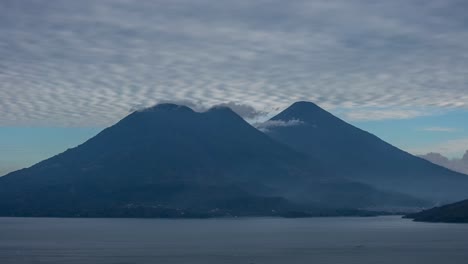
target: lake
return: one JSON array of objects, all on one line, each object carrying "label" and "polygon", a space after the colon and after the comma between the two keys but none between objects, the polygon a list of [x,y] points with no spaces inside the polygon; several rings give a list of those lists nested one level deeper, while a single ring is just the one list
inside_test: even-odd
[{"label": "lake", "polygon": [[287,219],[281,218],[200,219],[192,220],[140,219],[82,219],[38,218],[0,218],[0,264],[15,263],[162,263],[166,264],[177,263],[244,263],[249,264],[270,263],[311,263],[315,264],[328,263],[332,264],[349,263],[363,264],[408,263],[468,263],[468,224],[440,224],[418,223],[396,216],[362,218],[352,217]]}]

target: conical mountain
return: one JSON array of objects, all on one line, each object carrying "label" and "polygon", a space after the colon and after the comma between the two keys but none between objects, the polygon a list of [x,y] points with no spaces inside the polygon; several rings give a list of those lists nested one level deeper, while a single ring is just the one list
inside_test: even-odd
[{"label": "conical mountain", "polygon": [[[319,162],[291,148],[276,141],[253,127],[228,108],[217,107],[201,113],[184,106],[169,104],[163,104],[140,111],[136,111],[81,145],[37,164],[29,168],[17,171],[0,178],[0,215],[17,216],[53,216],[182,217],[228,215],[274,215],[294,211],[303,211],[319,214],[344,214],[357,213],[356,208],[373,208],[391,206],[420,206],[422,201],[404,195],[380,191],[367,185],[339,179],[330,175]],[[337,211],[336,208],[345,208],[345,211]],[[323,211],[325,207],[334,210]]]},{"label": "conical mountain", "polygon": [[[122,208],[151,206],[159,209],[147,214],[172,214],[176,213],[165,209],[205,207],[212,209],[237,199],[243,199],[252,203],[287,203],[278,197],[257,199],[260,192],[265,192],[277,185],[281,186],[285,180],[292,180],[303,172],[305,166],[309,166],[305,161],[305,156],[278,143],[252,127],[228,108],[214,108],[202,113],[196,112],[187,107],[171,104],[163,104],[140,111],[134,112],[113,126],[106,129],[83,144],[28,168],[14,172],[0,178],[0,215],[102,215],[105,207],[111,216],[120,214],[121,210],[133,215],[132,210],[123,210]],[[266,186],[264,179],[272,186]],[[310,166],[308,172],[315,170]]]},{"label": "conical mountain", "polygon": [[441,203],[459,200],[468,197],[468,176],[454,172],[414,156],[387,143],[374,135],[353,126],[338,118],[311,102],[296,102],[288,108],[274,117],[263,126],[263,130],[271,137],[299,151],[307,154],[312,158],[329,167],[334,169],[339,176],[369,184],[381,189],[399,192]]}]

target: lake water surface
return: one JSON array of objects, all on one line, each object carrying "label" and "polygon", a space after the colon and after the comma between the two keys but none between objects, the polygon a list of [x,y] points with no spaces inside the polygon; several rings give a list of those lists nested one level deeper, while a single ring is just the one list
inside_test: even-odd
[{"label": "lake water surface", "polygon": [[305,218],[301,219],[259,218],[186,220],[142,219],[71,219],[49,218],[0,218],[0,263],[165,263],[201,263],[205,264],[214,263],[270,263],[311,263],[315,264],[328,263],[332,264],[351,263],[362,264],[409,263],[413,264],[422,263],[468,263],[468,225],[460,224],[439,224],[417,223],[398,217],[385,217],[357,218]]}]

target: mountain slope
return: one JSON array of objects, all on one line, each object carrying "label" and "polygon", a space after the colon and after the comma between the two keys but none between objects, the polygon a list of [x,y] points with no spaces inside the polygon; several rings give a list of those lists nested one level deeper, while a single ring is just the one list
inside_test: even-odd
[{"label": "mountain slope", "polygon": [[197,113],[187,107],[169,104],[164,104],[142,111],[134,112],[115,125],[106,129],[93,138],[81,145],[26,169],[15,172],[0,178],[0,208],[3,207],[3,214],[35,214],[52,205],[60,206],[50,211],[65,211],[69,208],[85,208],[87,212],[106,207],[118,207],[136,204],[154,204],[158,206],[174,208],[183,207],[216,207],[217,201],[236,199],[241,198],[255,200],[257,196],[237,186],[249,182],[249,189],[255,189],[259,185],[263,190],[270,187],[260,184],[260,179],[268,177],[270,185],[281,184],[284,175],[299,175],[300,171],[295,172],[296,168],[303,168],[304,160],[303,156],[274,141],[254,129],[229,109],[221,108],[212,109],[204,113]]},{"label": "mountain slope", "polygon": [[306,153],[312,158],[331,168],[335,168],[337,174],[349,179],[374,185],[378,188],[399,192],[431,200],[436,203],[442,203],[459,200],[468,197],[468,176],[448,170],[405,152],[387,143],[375,136],[351,125],[336,117],[311,102],[297,102],[265,123],[262,129],[273,138],[299,151]]},{"label": "mountain slope", "polygon": [[336,211],[337,208],[357,209],[362,208],[421,206],[424,202],[402,194],[380,191],[364,184],[341,180],[331,176],[322,166],[305,155],[277,142],[251,126],[228,108],[215,108],[203,113],[195,112],[188,107],[170,104],[163,104],[141,111],[134,112],[113,126],[106,129],[83,144],[28,168],[14,172],[0,178],[0,215],[29,216],[97,216],[182,217],[228,215],[270,215],[286,213],[290,211],[323,212],[323,208],[331,208],[325,214],[358,213],[358,211]]},{"label": "mountain slope", "polygon": [[445,157],[439,153],[430,153],[423,155],[418,156],[429,161],[433,163],[444,167],[457,172],[463,173],[468,175],[468,151],[466,151],[464,155],[461,159],[449,159]]},{"label": "mountain slope", "polygon": [[408,215],[407,214],[406,218],[411,218],[416,221],[427,222],[435,222],[458,223],[468,223],[468,199],[463,201],[446,205],[441,207],[437,207],[417,213]]}]

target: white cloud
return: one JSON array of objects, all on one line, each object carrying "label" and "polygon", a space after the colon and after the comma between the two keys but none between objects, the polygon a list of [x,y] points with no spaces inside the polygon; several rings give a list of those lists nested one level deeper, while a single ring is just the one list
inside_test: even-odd
[{"label": "white cloud", "polygon": [[148,105],[134,105],[130,110],[130,112],[141,110],[144,110],[155,105],[167,103],[186,106],[197,112],[202,112],[206,111],[211,108],[216,107],[227,107],[229,108],[240,116],[248,120],[252,120],[260,116],[264,116],[268,113],[262,111],[256,110],[253,106],[237,102],[225,102],[217,104],[211,105],[205,104],[200,101],[195,101],[184,99],[180,100],[158,100],[157,103],[152,104]]},{"label": "white cloud", "polygon": [[276,127],[285,127],[296,126],[304,124],[304,122],[298,119],[292,119],[287,121],[281,120],[269,120],[265,122],[261,123],[254,124],[255,127],[261,131],[266,132],[271,128]]}]

